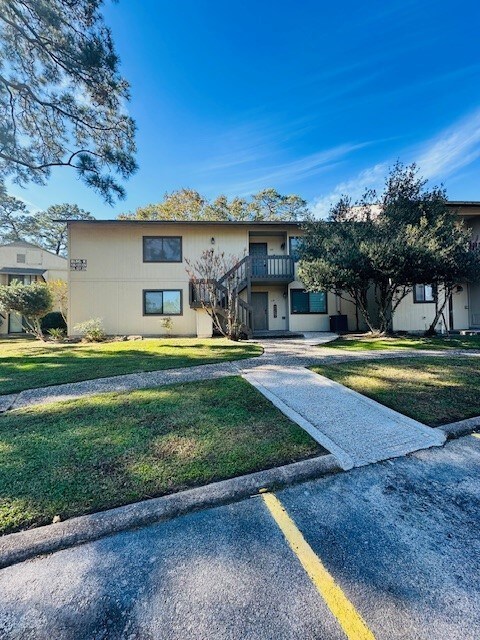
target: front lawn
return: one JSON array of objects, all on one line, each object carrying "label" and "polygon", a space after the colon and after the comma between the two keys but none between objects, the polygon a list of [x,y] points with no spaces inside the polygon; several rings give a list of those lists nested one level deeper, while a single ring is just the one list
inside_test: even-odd
[{"label": "front lawn", "polygon": [[480,416],[480,359],[456,357],[416,357],[375,361],[363,361],[347,362],[325,366],[315,366],[313,370],[402,413],[430,426],[437,426],[466,418]]},{"label": "front lawn", "polygon": [[453,335],[448,337],[439,337],[427,338],[420,336],[374,337],[370,335],[361,336],[355,335],[351,336],[345,335],[331,342],[321,345],[321,347],[345,350],[346,351],[362,351],[399,349],[403,350],[408,349],[412,349],[441,350],[446,349],[450,350],[457,349],[480,349],[480,335],[468,336]]},{"label": "front lawn", "polygon": [[88,344],[66,344],[44,343],[28,339],[8,339],[0,340],[0,394],[15,393],[26,389],[145,371],[151,371],[213,363],[257,356],[262,353],[262,348],[254,343],[234,342],[220,338],[205,339],[185,338],[181,339],[172,338],[168,339],[148,339],[135,341]]},{"label": "front lawn", "polygon": [[309,435],[282,414],[254,388],[238,376],[218,380],[146,389],[128,393],[113,393],[15,411],[0,417],[0,534],[48,523],[58,514],[63,519],[181,490],[190,487],[288,463],[325,452]]}]

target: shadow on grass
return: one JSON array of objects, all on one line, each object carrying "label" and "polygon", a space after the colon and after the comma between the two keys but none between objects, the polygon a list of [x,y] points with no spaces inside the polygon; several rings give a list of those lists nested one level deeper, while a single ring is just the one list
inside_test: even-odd
[{"label": "shadow on grass", "polygon": [[418,357],[378,361],[356,362],[348,362],[314,367],[313,370],[361,393],[401,413],[431,426],[437,426],[463,419],[480,415],[480,368],[475,359],[464,359],[460,357],[440,358]]},{"label": "shadow on grass", "polygon": [[239,376],[220,380],[141,390],[126,394],[109,394],[20,411],[0,417],[0,532],[4,533],[28,526],[51,522],[57,513],[63,518],[99,510],[278,465],[324,452],[307,434],[285,417],[253,388]]},{"label": "shadow on grass", "polygon": [[79,345],[71,346],[28,346],[24,353],[3,355],[0,359],[0,394],[15,393],[26,389],[138,372],[162,370],[237,360],[260,355],[263,350],[257,345],[241,343],[215,344],[215,340],[204,342],[189,342],[185,344],[163,341],[154,342],[145,340],[142,347],[132,347],[126,343],[109,343],[92,346]]}]

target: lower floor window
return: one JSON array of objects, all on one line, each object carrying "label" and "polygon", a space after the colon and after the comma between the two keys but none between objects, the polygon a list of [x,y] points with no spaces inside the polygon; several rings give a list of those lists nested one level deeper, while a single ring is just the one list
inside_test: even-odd
[{"label": "lower floor window", "polygon": [[144,315],[182,315],[182,294],[181,290],[143,290],[143,303]]},{"label": "lower floor window", "polygon": [[435,293],[434,286],[430,284],[418,284],[414,286],[414,302],[418,303],[425,302],[435,302]]},{"label": "lower floor window", "polygon": [[302,314],[327,313],[327,296],[325,292],[309,292],[299,289],[291,289],[291,314]]}]

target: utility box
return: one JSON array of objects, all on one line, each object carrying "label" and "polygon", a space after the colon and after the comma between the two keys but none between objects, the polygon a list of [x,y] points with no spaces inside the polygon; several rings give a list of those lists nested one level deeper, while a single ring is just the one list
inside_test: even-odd
[{"label": "utility box", "polygon": [[330,320],[330,331],[337,333],[344,333],[348,332],[348,320],[347,315],[339,314],[335,315],[329,316]]}]

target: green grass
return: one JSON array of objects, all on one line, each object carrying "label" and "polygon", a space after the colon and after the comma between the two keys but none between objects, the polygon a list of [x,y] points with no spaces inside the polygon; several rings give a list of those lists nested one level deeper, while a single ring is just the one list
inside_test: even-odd
[{"label": "green grass", "polygon": [[448,337],[439,337],[427,338],[419,336],[383,337],[373,337],[368,335],[360,337],[347,335],[339,338],[332,342],[322,345],[322,347],[352,351],[390,350],[421,349],[431,350],[474,349],[480,349],[480,335],[470,336],[461,336],[457,335]]},{"label": "green grass", "polygon": [[238,376],[218,380],[146,389],[129,393],[113,393],[15,411],[0,417],[0,534],[51,522],[55,515],[65,518],[96,511],[291,462],[325,452],[309,435],[282,414],[255,389]]},{"label": "green grass", "polygon": [[348,362],[323,366],[315,366],[313,370],[404,414],[431,426],[436,426],[463,419],[480,415],[480,359],[456,357],[422,357],[394,359],[378,361]]},{"label": "green grass", "polygon": [[66,344],[44,343],[27,339],[8,339],[0,340],[0,394],[15,393],[26,389],[144,371],[151,371],[241,359],[260,355],[262,351],[260,346],[252,343],[234,342],[222,338],[204,339],[187,338],[183,339],[169,338],[171,339],[147,339],[139,341],[113,342],[90,344]]}]

